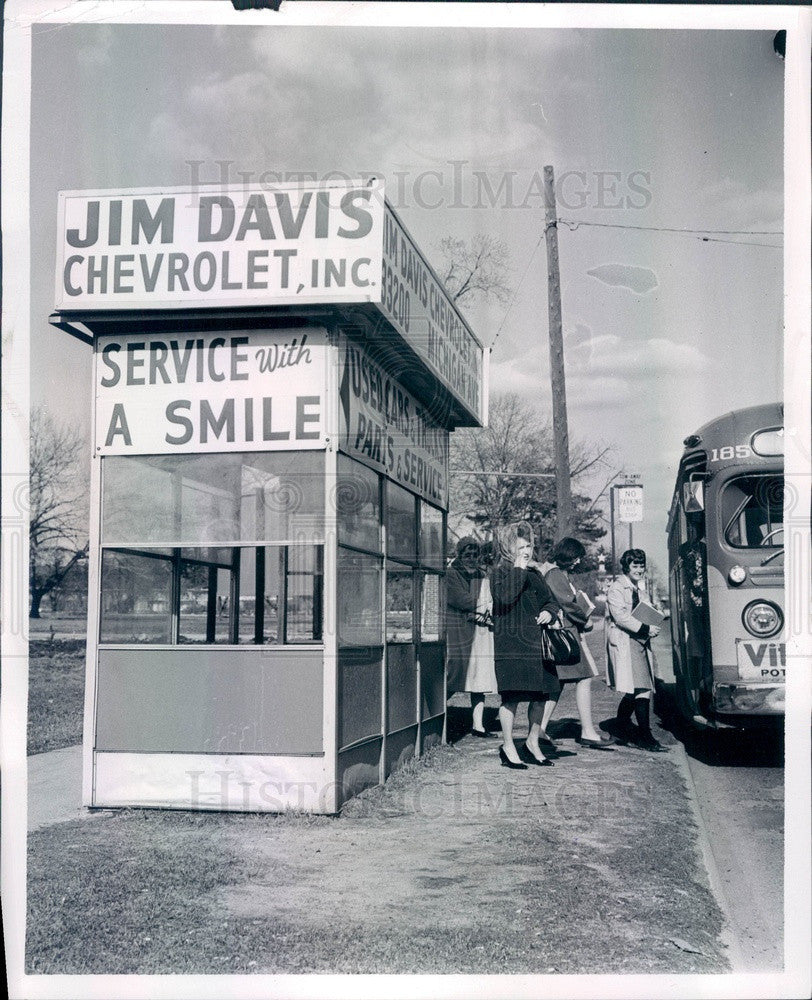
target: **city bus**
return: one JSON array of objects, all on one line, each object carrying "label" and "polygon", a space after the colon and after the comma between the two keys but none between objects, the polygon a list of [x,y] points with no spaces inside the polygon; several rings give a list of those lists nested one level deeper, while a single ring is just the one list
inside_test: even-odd
[{"label": "city bus", "polygon": [[666,663],[659,668],[658,687],[672,685],[680,714],[696,725],[718,729],[771,723],[784,713],[785,646],[784,641],[783,406],[774,404],[744,408],[718,417],[686,438],[668,518],[670,620],[673,657],[672,671]]}]

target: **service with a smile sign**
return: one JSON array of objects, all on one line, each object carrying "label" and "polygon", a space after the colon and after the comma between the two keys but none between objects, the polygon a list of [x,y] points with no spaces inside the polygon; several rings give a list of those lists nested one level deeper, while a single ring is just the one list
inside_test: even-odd
[{"label": "service with a smile sign", "polygon": [[112,455],[325,448],[326,333],[320,328],[293,328],[285,330],[196,334],[105,336],[99,338],[96,366],[96,404],[95,439],[97,453]]}]

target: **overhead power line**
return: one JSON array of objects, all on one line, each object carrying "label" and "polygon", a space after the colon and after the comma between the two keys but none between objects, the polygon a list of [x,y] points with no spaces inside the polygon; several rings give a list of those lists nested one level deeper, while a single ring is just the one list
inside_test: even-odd
[{"label": "overhead power line", "polygon": [[545,232],[542,233],[529,256],[523,273],[518,284],[515,289],[499,327],[489,347],[492,352],[495,344],[509,315],[519,291],[520,291],[539,246],[545,238]]},{"label": "overhead power line", "polygon": [[557,222],[564,224],[572,231],[583,226],[601,228],[630,229],[630,230],[677,233],[708,235],[768,235],[783,236],[783,231],[753,230],[720,230],[685,227],[672,227],[646,226],[615,223],[606,223],[558,218]]},{"label": "overhead power line", "polygon": [[702,237],[694,237],[704,242],[711,242],[730,245],[734,245],[754,247],[762,247],[783,250],[783,244],[771,244],[752,241],[744,241],[720,239],[706,236]]},{"label": "overhead power line", "polygon": [[[685,235],[703,242],[775,249],[783,249],[783,245],[744,240],[732,240],[717,238],[723,236],[774,236],[783,237],[783,231],[763,230],[728,230],[698,229],[686,227],[670,227],[646,226],[616,223],[606,223],[558,218],[554,221],[565,225],[572,233],[581,227],[606,228]],[[546,226],[545,231],[534,246],[519,282],[515,289],[499,327],[489,347],[491,352],[500,335],[527,275],[536,252],[546,233]]]}]

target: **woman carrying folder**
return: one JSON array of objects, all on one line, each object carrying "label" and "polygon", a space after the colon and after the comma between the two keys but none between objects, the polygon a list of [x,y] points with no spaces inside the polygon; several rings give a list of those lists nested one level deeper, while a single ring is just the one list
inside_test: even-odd
[{"label": "woman carrying folder", "polygon": [[[646,553],[640,549],[630,549],[623,553],[620,560],[622,575],[611,584],[607,593],[606,626],[607,660],[607,685],[624,695],[617,708],[617,731],[621,740],[632,742],[646,750],[660,752],[666,750],[653,736],[650,726],[650,703],[653,686],[654,656],[649,639],[659,634],[658,626],[644,624],[634,612],[641,602],[639,586],[646,572]],[[637,720],[637,733],[631,723],[632,714]]]}]

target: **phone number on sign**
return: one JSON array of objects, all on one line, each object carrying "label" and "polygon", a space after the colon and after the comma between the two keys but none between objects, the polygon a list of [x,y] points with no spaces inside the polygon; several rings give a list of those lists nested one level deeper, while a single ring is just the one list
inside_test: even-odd
[{"label": "phone number on sign", "polygon": [[404,331],[408,333],[410,320],[410,297],[409,293],[400,280],[396,272],[389,266],[388,262],[384,261],[382,272],[382,288],[381,305],[391,317]]}]

